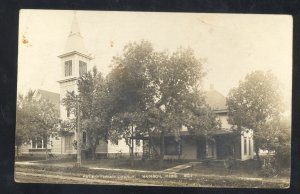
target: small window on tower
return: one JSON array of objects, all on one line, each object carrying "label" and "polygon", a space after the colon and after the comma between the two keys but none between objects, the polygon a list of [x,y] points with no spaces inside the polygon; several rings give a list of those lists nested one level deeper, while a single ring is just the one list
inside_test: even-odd
[{"label": "small window on tower", "polygon": [[71,76],[72,74],[72,60],[68,60],[70,61],[66,61],[65,64],[65,76]]},{"label": "small window on tower", "polygon": [[79,61],[79,75],[81,76],[87,72],[87,64],[85,62],[81,61]]}]

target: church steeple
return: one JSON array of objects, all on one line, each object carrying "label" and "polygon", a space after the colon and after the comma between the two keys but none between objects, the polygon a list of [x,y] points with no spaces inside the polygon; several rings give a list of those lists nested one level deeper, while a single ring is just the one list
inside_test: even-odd
[{"label": "church steeple", "polygon": [[83,38],[80,33],[80,30],[76,15],[76,13],[75,12],[73,19],[70,32],[68,36],[64,52],[64,54],[70,53],[75,51],[88,56],[88,54],[85,48]]},{"label": "church steeple", "polygon": [[77,19],[76,14],[76,13],[75,11],[73,21],[71,27],[70,35],[68,36],[79,35],[80,37],[80,30]]},{"label": "church steeple", "polygon": [[[71,26],[70,32],[67,38],[66,46],[63,54],[57,56],[61,59],[60,67],[61,65],[60,79],[57,81],[60,85],[60,95],[61,101],[65,97],[68,91],[70,92],[73,91],[76,93],[78,92],[77,83],[78,78],[88,71],[90,68],[90,61],[93,59],[88,53],[85,49],[83,41],[83,38],[80,33],[80,30],[76,16],[74,13],[74,17]],[[62,119],[66,119],[70,116],[70,112],[66,110],[66,109],[61,103],[60,108],[60,114]]]}]

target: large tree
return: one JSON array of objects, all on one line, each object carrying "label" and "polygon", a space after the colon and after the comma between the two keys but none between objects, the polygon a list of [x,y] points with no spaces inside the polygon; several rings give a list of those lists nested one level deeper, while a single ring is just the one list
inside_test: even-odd
[{"label": "large tree", "polygon": [[238,87],[231,90],[228,95],[227,102],[228,107],[229,111],[229,117],[228,121],[235,126],[238,132],[242,132],[243,130],[252,129],[254,132],[254,141],[255,151],[257,158],[260,164],[259,149],[266,143],[267,137],[277,132],[276,128],[272,127],[271,123],[279,119],[281,114],[284,110],[283,108],[282,97],[280,91],[279,83],[276,77],[270,72],[258,71],[254,71],[246,76],[245,80],[240,82]]},{"label": "large tree", "polygon": [[112,105],[113,113],[111,123],[111,128],[109,131],[110,139],[116,141],[122,138],[124,138],[131,151],[131,158],[133,158],[134,143],[133,138],[140,135],[145,131],[140,128],[141,124],[148,107],[153,103],[153,97],[154,93],[153,89],[150,85],[149,77],[146,75],[147,67],[150,63],[153,63],[153,49],[151,44],[143,40],[140,44],[132,43],[125,46],[123,55],[119,57],[115,57],[113,60],[114,67],[107,77],[109,93],[111,97],[113,106]]},{"label": "large tree", "polygon": [[[58,127],[59,119],[59,113],[54,104],[53,104],[43,97],[36,94],[36,92],[30,89],[26,95],[18,95],[17,101],[16,120],[16,140],[15,142],[18,149],[23,143],[27,143],[31,140],[36,139],[44,139],[46,145],[51,145],[49,140],[50,136],[56,136]],[[48,149],[45,149],[46,155],[47,160],[47,153]]]},{"label": "large tree", "polygon": [[107,88],[107,84],[102,74],[98,72],[94,66],[92,73],[91,71],[81,76],[78,80],[78,95],[73,91],[67,93],[66,97],[63,100],[63,104],[76,116],[69,121],[76,126],[78,109],[79,107],[80,117],[80,123],[81,131],[86,133],[87,141],[86,149],[90,149],[92,157],[92,159],[95,159],[95,153],[98,142],[102,140],[107,141],[108,134],[108,130],[110,126],[110,121],[111,103]]},{"label": "large tree", "polygon": [[[192,50],[180,48],[172,54],[165,52],[156,52],[148,41],[142,41],[139,43],[130,43],[124,48],[124,52],[122,56],[114,58],[115,67],[109,76],[111,91],[115,93],[118,110],[127,115],[131,115],[129,124],[135,126],[135,135],[142,134],[150,137],[155,136],[160,136],[160,159],[162,160],[165,154],[164,145],[164,136],[168,134],[173,134],[178,136],[182,126],[186,126],[190,132],[200,134],[206,134],[217,126],[216,119],[206,104],[204,100],[200,85],[205,74],[200,60],[196,58]],[[133,116],[137,114],[139,118]],[[118,119],[123,119],[119,115]],[[128,116],[123,118],[128,120]]]}]

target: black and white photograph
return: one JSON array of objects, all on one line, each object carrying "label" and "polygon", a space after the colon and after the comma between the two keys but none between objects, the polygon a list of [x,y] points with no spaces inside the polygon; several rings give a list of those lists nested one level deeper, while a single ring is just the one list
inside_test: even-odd
[{"label": "black and white photograph", "polygon": [[282,189],[290,187],[291,162],[291,140],[293,17],[289,15],[251,14],[115,11],[100,11],[21,9],[19,13],[18,59],[15,144],[15,181],[23,183],[78,184],[181,187],[256,188],[269,188]]}]

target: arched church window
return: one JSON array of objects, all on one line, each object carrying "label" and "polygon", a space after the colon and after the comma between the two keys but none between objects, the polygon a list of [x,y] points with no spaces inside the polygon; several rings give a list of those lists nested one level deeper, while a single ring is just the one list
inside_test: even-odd
[{"label": "arched church window", "polygon": [[79,75],[81,76],[87,72],[87,64],[85,62],[81,61],[79,61]]},{"label": "arched church window", "polygon": [[65,76],[71,76],[72,74],[72,60],[68,60],[70,61],[66,61],[65,64]]}]

